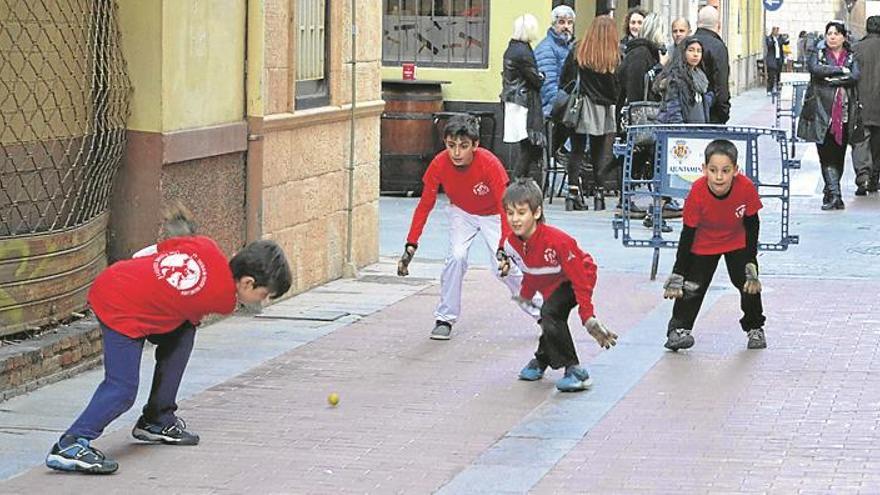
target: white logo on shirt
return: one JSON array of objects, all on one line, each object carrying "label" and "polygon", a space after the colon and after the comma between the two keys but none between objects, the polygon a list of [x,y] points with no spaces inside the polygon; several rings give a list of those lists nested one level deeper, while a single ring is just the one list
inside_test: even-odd
[{"label": "white logo on shirt", "polygon": [[480,182],[473,187],[473,191],[474,195],[479,196],[484,196],[490,193],[490,187],[483,182]]},{"label": "white logo on shirt", "polygon": [[544,252],[544,258],[545,262],[553,266],[555,266],[559,264],[557,252],[552,248],[547,248]]},{"label": "white logo on shirt", "polygon": [[741,218],[745,215],[746,205],[744,204],[740,204],[742,205],[737,206],[735,210],[735,214],[736,218]]},{"label": "white logo on shirt", "polygon": [[154,260],[153,268],[157,278],[162,279],[186,296],[195,294],[201,290],[205,284],[206,276],[205,264],[198,258],[187,253],[176,252],[162,253]]}]

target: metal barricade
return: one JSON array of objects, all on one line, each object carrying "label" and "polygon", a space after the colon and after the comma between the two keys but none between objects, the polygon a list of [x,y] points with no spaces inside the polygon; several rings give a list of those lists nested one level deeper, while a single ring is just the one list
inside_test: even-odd
[{"label": "metal barricade", "polygon": [[[786,131],[760,126],[686,125],[653,125],[631,126],[625,142],[616,142],[614,148],[615,155],[624,157],[623,183],[621,194],[622,213],[612,221],[616,240],[621,234],[624,247],[653,247],[651,281],[657,276],[660,248],[676,248],[679,241],[663,239],[662,200],[664,196],[682,199],[686,197],[694,180],[702,175],[703,154],[707,144],[714,139],[728,139],[738,147],[740,171],[754,182],[762,199],[774,199],[780,202],[779,238],[773,242],[759,242],[759,251],[783,251],[793,244],[798,244],[799,236],[789,234],[790,196],[790,170],[800,168],[800,161],[789,157]],[[651,132],[655,138],[654,173],[651,179],[633,179],[633,153],[635,137],[642,132]],[[649,197],[653,205],[651,213],[653,222],[650,239],[633,238],[630,215],[632,201],[639,197]],[[762,136],[773,140],[779,153],[779,174],[768,171],[763,177],[759,166],[758,141]]]},{"label": "metal barricade", "polygon": [[789,138],[791,149],[791,156],[794,157],[796,153],[796,142],[804,142],[797,137],[797,123],[803,107],[805,93],[809,84],[809,80],[790,80],[780,82],[781,87],[791,87],[791,99],[782,99],[782,90],[775,99],[775,127],[780,128],[781,121],[784,117],[790,119],[790,133]]}]

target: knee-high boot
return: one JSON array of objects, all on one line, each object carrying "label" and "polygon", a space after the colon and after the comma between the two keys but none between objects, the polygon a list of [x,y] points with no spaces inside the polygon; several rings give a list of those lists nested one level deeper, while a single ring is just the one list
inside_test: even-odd
[{"label": "knee-high boot", "polygon": [[840,187],[841,173],[835,166],[822,166],[822,172],[825,183],[825,197],[821,209],[823,210],[844,209],[845,206],[842,200]]}]

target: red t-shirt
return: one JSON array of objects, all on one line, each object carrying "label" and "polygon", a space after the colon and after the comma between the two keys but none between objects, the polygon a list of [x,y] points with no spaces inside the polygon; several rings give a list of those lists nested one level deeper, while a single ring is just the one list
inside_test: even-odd
[{"label": "red t-shirt", "polygon": [[736,174],[730,192],[723,198],[716,197],[710,190],[706,178],[702,177],[695,181],[685,202],[683,214],[683,223],[695,229],[694,241],[691,252],[698,255],[715,255],[746,248],[746,235],[743,221],[743,217],[755,215],[763,206],[755,186],[750,179],[741,174]]},{"label": "red t-shirt", "polygon": [[410,230],[407,237],[407,243],[417,244],[429,214],[435,204],[439,187],[442,185],[450,203],[470,214],[484,216],[501,215],[502,243],[510,231],[502,203],[502,199],[509,180],[508,174],[498,158],[488,150],[478,147],[474,151],[474,158],[471,164],[465,167],[456,167],[451,161],[448,151],[444,150],[437,154],[430,164],[423,177],[423,193],[413,215]]},{"label": "red t-shirt", "polygon": [[512,233],[506,239],[504,246],[505,252],[524,274],[520,294],[523,299],[529,300],[533,298],[536,292],[541,292],[545,302],[562,283],[570,280],[578,305],[578,310],[582,323],[594,315],[592,297],[597,278],[597,267],[591,256],[580,249],[575,239],[560,229],[539,222],[536,229],[528,240],[524,241]]},{"label": "red t-shirt", "polygon": [[88,294],[88,301],[95,314],[105,325],[126,336],[136,338],[171,332],[186,321],[198,324],[205,315],[213,313],[228,314],[234,311],[237,301],[235,283],[225,255],[212,239],[201,236],[174,237],[159,243],[155,254],[117,262],[98,275]]}]

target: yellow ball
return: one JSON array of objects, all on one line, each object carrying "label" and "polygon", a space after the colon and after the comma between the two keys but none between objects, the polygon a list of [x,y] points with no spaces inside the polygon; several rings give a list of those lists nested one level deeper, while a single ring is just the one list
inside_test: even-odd
[{"label": "yellow ball", "polygon": [[339,402],[339,396],[338,394],[334,392],[329,395],[327,401],[328,399],[328,403],[332,406],[336,406]]}]

